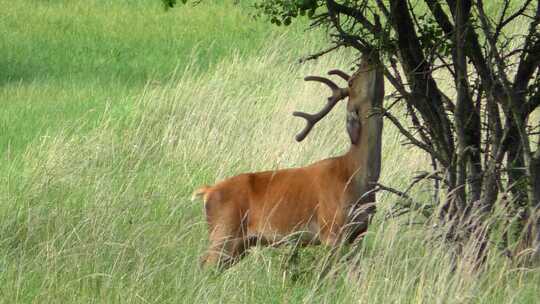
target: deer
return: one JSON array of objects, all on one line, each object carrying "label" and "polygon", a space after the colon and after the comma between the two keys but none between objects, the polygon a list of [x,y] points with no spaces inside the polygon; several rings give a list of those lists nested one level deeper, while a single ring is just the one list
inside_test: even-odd
[{"label": "deer", "polygon": [[375,210],[375,188],[381,169],[382,104],[384,96],[384,82],[382,69],[378,60],[363,54],[357,69],[351,76],[340,70],[331,70],[327,74],[338,76],[347,81],[347,87],[340,87],[332,80],[319,76],[307,76],[303,80],[323,83],[331,89],[332,93],[323,109],[314,114],[297,111],[292,115],[305,119],[306,125],[296,137],[297,142],[303,141],[316,124],[328,114],[340,100],[348,99],[346,106],[346,129],[351,145],[345,154],[321,160],[304,167],[240,174],[219,182],[212,186],[204,186],[194,191],[192,200],[202,199],[209,231],[210,246],[200,261],[201,266],[217,265],[225,268],[238,262],[254,244],[274,246],[292,234],[298,234],[301,245],[320,244],[334,247],[342,243],[352,244],[364,235]]}]

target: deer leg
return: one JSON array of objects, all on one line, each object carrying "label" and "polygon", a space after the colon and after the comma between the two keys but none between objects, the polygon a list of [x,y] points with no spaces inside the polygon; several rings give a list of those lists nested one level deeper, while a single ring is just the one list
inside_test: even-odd
[{"label": "deer leg", "polygon": [[322,244],[332,247],[338,247],[341,240],[342,230],[343,225],[344,227],[344,215],[340,212],[335,212],[333,215],[329,212],[331,216],[324,216],[326,215],[319,216],[319,238]]},{"label": "deer leg", "polygon": [[350,233],[347,237],[347,242],[352,245],[356,247],[360,245],[368,229],[369,224],[370,225],[376,211],[376,207],[375,207],[374,203],[370,203],[365,206],[361,206],[361,210],[354,215],[351,220],[352,224],[352,229]]},{"label": "deer leg", "polygon": [[[216,265],[222,269],[228,268],[240,260],[245,254],[247,247],[245,243],[243,224],[238,213],[234,212],[234,208],[224,208],[219,214],[219,216],[208,216],[210,231],[210,245],[206,253],[201,259],[201,265],[204,266]],[[229,205],[235,206],[232,204],[222,204],[226,206]],[[207,211],[207,216],[211,213]]]},{"label": "deer leg", "polygon": [[215,227],[210,234],[210,245],[205,255],[201,259],[201,266],[207,266],[216,265],[220,267],[224,265],[232,258],[234,245],[235,245],[234,234],[229,233],[226,228],[220,227]]},{"label": "deer leg", "polygon": [[248,249],[252,246],[252,242],[241,233],[238,233],[232,245],[232,251],[231,258],[229,261],[229,265],[227,266],[231,266],[237,263],[241,260],[247,255],[248,251]]},{"label": "deer leg", "polygon": [[361,272],[360,269],[358,256],[362,247],[362,242],[370,224],[376,209],[374,202],[374,194],[368,198],[368,202],[363,204],[352,210],[349,215],[348,225],[344,230],[343,235],[344,241],[350,248],[344,258],[345,261],[349,268],[348,276],[357,279]]},{"label": "deer leg", "polygon": [[319,276],[318,280],[322,280],[330,271],[332,267],[335,263],[339,261],[341,254],[341,250],[342,229],[344,221],[343,219],[344,217],[340,214],[335,214],[334,219],[330,225],[324,225],[320,230],[320,237],[321,243],[325,245],[330,248],[330,252],[327,254],[322,263],[322,270]]},{"label": "deer leg", "polygon": [[242,258],[246,256],[249,246],[243,238],[238,235],[232,236],[223,236],[216,232],[212,237],[211,244],[205,255],[201,259],[201,264],[203,267],[207,266],[216,265],[221,269],[225,269],[230,267],[239,262]]}]

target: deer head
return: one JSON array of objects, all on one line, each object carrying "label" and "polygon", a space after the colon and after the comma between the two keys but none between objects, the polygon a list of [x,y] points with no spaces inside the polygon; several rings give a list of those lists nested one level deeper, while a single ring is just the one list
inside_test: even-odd
[{"label": "deer head", "polygon": [[[347,81],[348,85],[346,88],[341,88],[331,80],[327,78],[318,76],[311,76],[305,77],[305,81],[316,81],[326,84],[332,91],[332,95],[328,98],[326,106],[320,111],[314,114],[296,111],[292,115],[303,118],[308,122],[303,130],[296,136],[296,140],[300,142],[307,136],[316,123],[326,116],[340,100],[349,97],[347,104],[347,130],[352,145],[358,145],[360,138],[362,125],[374,121],[381,121],[380,117],[384,92],[384,82],[382,76],[382,69],[368,56],[364,55],[361,60],[358,70],[351,76],[344,72],[339,70],[332,70],[327,73],[330,75],[336,75]],[[375,125],[373,129],[380,129]]]}]

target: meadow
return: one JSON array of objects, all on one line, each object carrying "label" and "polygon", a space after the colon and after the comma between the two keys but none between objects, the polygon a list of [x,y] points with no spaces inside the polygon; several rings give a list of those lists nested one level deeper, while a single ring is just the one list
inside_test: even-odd
[{"label": "meadow", "polygon": [[[357,249],[358,272],[341,263],[322,281],[317,280],[321,261],[329,251],[321,246],[301,250],[300,264],[292,269],[282,266],[287,248],[255,248],[238,265],[222,273],[198,267],[198,258],[207,247],[207,231],[201,203],[189,200],[194,188],[243,172],[298,166],[345,152],[348,143],[344,130],[344,108],[338,107],[300,144],[293,139],[304,123],[290,114],[295,110],[315,111],[323,104],[328,89],[302,80],[305,75],[321,75],[331,68],[351,66],[355,56],[344,50],[311,63],[297,64],[298,58],[324,46],[324,32],[305,32],[303,20],[288,28],[271,27],[264,21],[251,18],[249,4],[233,5],[231,1],[208,1],[196,7],[182,7],[165,12],[158,1],[129,0],[47,1],[24,0],[18,1],[0,0],[2,11],[0,22],[0,294],[1,303],[537,303],[540,292],[540,270],[516,265],[493,250],[482,272],[473,271],[467,261],[454,261],[448,246],[434,237],[434,231],[417,216],[387,217],[397,197],[380,193],[378,212],[362,247]],[[381,182],[401,189],[426,161],[422,152],[401,145],[400,133],[387,123],[384,130]],[[429,200],[429,185],[419,187],[414,194]]]}]

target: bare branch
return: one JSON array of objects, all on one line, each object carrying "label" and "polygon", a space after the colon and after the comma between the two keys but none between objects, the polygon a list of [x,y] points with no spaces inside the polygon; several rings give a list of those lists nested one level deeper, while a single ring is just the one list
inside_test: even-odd
[{"label": "bare branch", "polygon": [[343,45],[347,46],[351,46],[360,51],[367,54],[371,49],[370,45],[363,39],[359,36],[350,34],[343,30],[340,22],[339,17],[336,13],[335,9],[331,4],[336,2],[327,0],[328,16],[332,24],[337,31],[339,35],[329,35],[339,39]]},{"label": "bare branch", "polygon": [[329,10],[352,17],[353,18],[362,24],[362,26],[368,30],[373,33],[378,33],[380,30],[365,17],[362,11],[355,9],[351,7],[340,4],[332,0],[327,0],[326,2]]},{"label": "bare branch", "polygon": [[498,23],[496,27],[494,36],[495,40],[498,40],[498,38],[503,28],[510,23],[515,19],[523,14],[531,2],[531,0],[526,0],[525,2],[520,9],[519,9],[513,14],[508,17],[509,18],[504,19],[509,6],[510,2],[509,0],[505,0],[504,6]]},{"label": "bare branch", "polygon": [[387,67],[384,67],[384,71],[383,72],[385,76],[399,93],[400,93],[403,98],[407,99],[412,98],[410,93],[406,90],[404,85],[401,79],[400,78],[399,73],[394,76]]},{"label": "bare branch", "polygon": [[321,51],[314,54],[309,55],[305,57],[299,59],[297,63],[302,64],[306,62],[311,60],[315,60],[322,56],[323,56],[333,51],[334,51],[343,46],[343,44],[341,43],[336,43],[335,45],[331,47]]},{"label": "bare branch", "polygon": [[[540,34],[538,31],[538,26],[540,22],[540,0],[536,9],[535,20],[531,22],[525,41],[523,49],[516,74],[514,78],[514,90],[521,99],[525,96],[527,87],[536,70],[540,64]],[[526,107],[528,105],[522,105]]]},{"label": "bare branch", "polygon": [[[532,96],[530,97],[528,102],[525,105],[524,110],[524,114],[526,115],[530,115],[534,110],[540,106],[540,87],[537,92]],[[537,77],[540,77],[540,76],[537,75]]]},{"label": "bare branch", "polygon": [[412,201],[412,198],[404,192],[393,188],[388,186],[385,186],[379,183],[377,183],[376,186],[377,186],[377,190],[381,190],[389,192],[406,199]]},{"label": "bare branch", "polygon": [[[496,27],[494,36],[496,41],[497,41],[502,29],[503,30],[505,17],[510,4],[510,1],[508,0],[504,0],[503,8],[498,22]],[[531,0],[526,0],[529,1]]]},{"label": "bare branch", "polygon": [[398,119],[389,112],[388,111],[384,111],[383,113],[398,129],[411,143],[427,152],[435,157],[439,161],[444,164],[447,165],[447,164],[442,156],[438,153],[430,146],[427,144],[422,142],[416,138],[402,125],[401,124]]},{"label": "bare branch", "polygon": [[429,211],[430,208],[426,208],[426,206],[416,202],[406,193],[388,186],[383,185],[377,182],[376,187],[376,191],[385,191],[396,195],[408,201],[408,202],[405,206],[391,212],[391,217],[397,217],[409,212],[414,209],[421,210],[422,215],[428,218],[432,215]]}]

